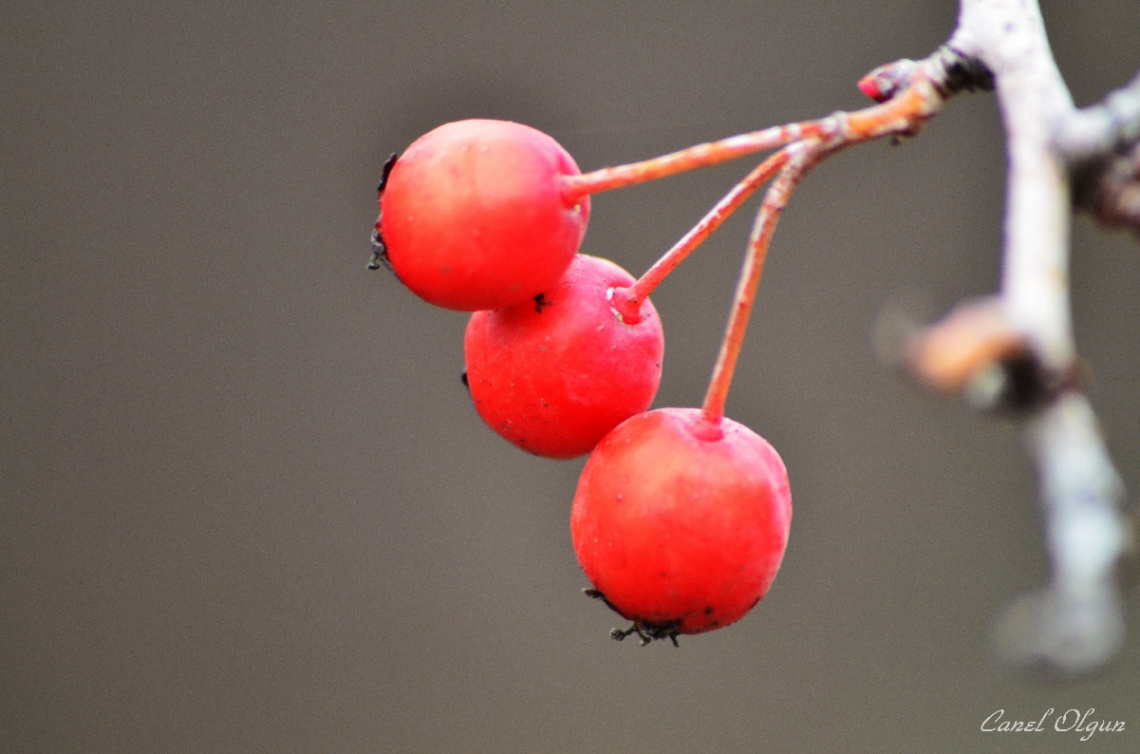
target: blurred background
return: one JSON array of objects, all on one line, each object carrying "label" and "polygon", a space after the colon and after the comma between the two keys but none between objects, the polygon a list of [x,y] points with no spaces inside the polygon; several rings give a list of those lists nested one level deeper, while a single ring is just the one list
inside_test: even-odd
[{"label": "blurred background", "polygon": [[[867,105],[854,82],[880,63],[928,54],[951,33],[957,10],[950,0],[817,0],[813,2],[307,2],[276,3],[7,2],[0,10],[0,750],[8,752],[569,752],[1072,751],[1076,734],[982,734],[980,723],[998,708],[1015,720],[1075,708],[1128,724],[1125,734],[1095,734],[1082,751],[1140,751],[1140,608],[1130,603],[1131,633],[1121,662],[1098,676],[1064,684],[1016,673],[994,662],[989,634],[1004,605],[1048,578],[1033,480],[1018,428],[921,395],[877,364],[869,340],[877,314],[898,295],[922,298],[933,315],[998,286],[1005,149],[992,95],[960,96],[918,138],[896,147],[880,142],[841,154],[809,176],[778,228],[727,413],[770,439],[790,467],[795,513],[790,547],[775,587],[751,615],[726,630],[642,648],[607,638],[620,619],[588,597],[570,544],[567,515],[581,464],[527,457],[482,425],[460,382],[465,316],[420,303],[385,272],[365,271],[381,164],[438,123],[475,116],[520,120],[553,134],[587,171],[750,130]],[[1140,490],[1139,246],[1080,219],[1074,225],[1073,293],[1078,341],[1096,376],[1092,396],[1128,490]],[[716,355],[755,202],[725,226],[654,294],[668,341],[658,406],[698,406]],[[596,197],[584,249],[641,273],[754,164],[753,159]],[[1140,3],[1045,1],[1056,56],[1079,104],[1091,104],[1140,69]]]}]

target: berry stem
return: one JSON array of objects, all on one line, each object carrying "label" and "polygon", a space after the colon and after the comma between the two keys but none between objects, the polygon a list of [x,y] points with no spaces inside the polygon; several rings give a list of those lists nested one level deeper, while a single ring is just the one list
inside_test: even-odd
[{"label": "berry stem", "polygon": [[584,174],[565,176],[561,179],[564,201],[570,206],[586,195],[624,187],[665,177],[676,173],[713,165],[757,152],[778,148],[807,137],[827,135],[835,126],[834,119],[826,119],[773,127],[712,142],[696,145],[679,151],[636,163],[604,168]]},{"label": "berry stem", "polygon": [[936,87],[928,64],[919,63],[910,73],[905,85],[889,99],[877,105],[850,113],[840,112],[820,119],[772,127],[686,148],[679,151],[642,161],[561,178],[563,197],[569,207],[588,195],[667,177],[676,173],[713,165],[751,154],[814,138],[848,145],[888,135],[913,133],[940,109],[946,98]]},{"label": "berry stem", "polygon": [[738,183],[690,230],[630,287],[614,291],[611,304],[626,323],[636,323],[640,317],[639,313],[641,304],[653,291],[694,249],[702,243],[765,182],[787,163],[789,155],[786,148],[770,156]]},{"label": "berry stem", "polygon": [[767,192],[750,235],[746,257],[736,291],[726,332],[702,407],[702,422],[709,430],[719,428],[724,415],[724,408],[739,353],[743,343],[750,315],[772,235],[790,196],[810,167],[816,163],[823,153],[820,142],[811,140],[785,148],[789,160]]},{"label": "berry stem", "polygon": [[946,96],[935,84],[931,64],[921,63],[914,67],[903,88],[881,104],[851,113],[840,112],[814,123],[819,127],[815,134],[784,148],[789,159],[766,194],[750,236],[747,253],[735,295],[727,329],[702,408],[701,435],[712,440],[719,436],[727,396],[743,340],[772,235],[791,194],[809,169],[825,157],[854,144],[889,135],[915,134],[944,104]]}]

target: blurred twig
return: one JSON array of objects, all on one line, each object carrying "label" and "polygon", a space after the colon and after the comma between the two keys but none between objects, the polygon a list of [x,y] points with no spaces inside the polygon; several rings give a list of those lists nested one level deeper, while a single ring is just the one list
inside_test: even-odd
[{"label": "blurred twig", "polygon": [[1058,123],[1054,138],[1056,148],[1070,166],[1074,176],[1074,203],[1076,207],[1095,216],[1102,224],[1127,228],[1140,236],[1140,73],[1130,83],[1106,96],[1101,103],[1070,113]]},{"label": "blurred twig", "polygon": [[[1021,414],[1029,448],[1037,467],[1053,579],[1047,587],[1016,602],[1000,625],[998,646],[1009,660],[1044,664],[1061,672],[1078,673],[1099,668],[1115,655],[1122,643],[1124,623],[1116,569],[1131,534],[1120,507],[1124,491],[1103,443],[1094,414],[1081,389],[1080,366],[1072,331],[1068,269],[1073,176],[1080,173],[1089,189],[1082,203],[1103,216],[1128,216],[1139,171],[1119,167],[1120,157],[1134,152],[1140,131],[1140,78],[1096,107],[1078,112],[1051,54],[1039,8],[1030,0],[961,0],[959,22],[946,47],[989,71],[1004,120],[1009,163],[1001,296],[962,308],[937,326],[911,333],[903,356],[925,383],[946,392],[964,393],[980,408],[1012,408]],[[1106,177],[1114,168],[1117,181],[1106,189]]]}]

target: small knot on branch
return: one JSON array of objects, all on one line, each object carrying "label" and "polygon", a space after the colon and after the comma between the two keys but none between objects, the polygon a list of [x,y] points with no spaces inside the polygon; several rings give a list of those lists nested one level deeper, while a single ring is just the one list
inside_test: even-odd
[{"label": "small knot on branch", "polygon": [[947,97],[961,92],[994,91],[995,81],[992,71],[980,59],[965,54],[948,45],[942,45],[933,56],[935,64],[941,67],[943,75],[937,78],[937,84],[943,95]]}]

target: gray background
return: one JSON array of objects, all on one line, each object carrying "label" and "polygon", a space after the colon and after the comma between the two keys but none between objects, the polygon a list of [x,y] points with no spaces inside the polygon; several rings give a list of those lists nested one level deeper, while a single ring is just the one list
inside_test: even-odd
[{"label": "gray background", "polygon": [[[568,509],[581,463],[540,460],[517,451],[482,425],[459,381],[465,317],[420,303],[387,274],[364,271],[381,162],[439,122],[473,116],[519,119],[555,135],[585,170],[648,157],[697,142],[867,104],[853,83],[878,63],[927,54],[951,32],[957,9],[952,1],[673,2],[39,3],[16,0],[0,7],[0,744],[2,752],[505,752],[1140,751],[1140,610],[1120,666],[1073,684],[1044,683],[994,664],[988,636],[1003,604],[1047,578],[1032,478],[1016,427],[922,395],[877,365],[868,341],[877,312],[901,290],[919,291],[935,313],[998,286],[1004,148],[992,95],[961,96],[916,139],[898,147],[878,143],[842,154],[808,177],[779,228],[727,412],[769,438],[791,469],[795,515],[789,552],[773,590],[755,612],[733,628],[642,649],[606,638],[616,616],[586,598],[567,532]],[[1095,371],[1094,400],[1129,490],[1138,490],[1140,248],[1081,219],[1074,228],[1074,307],[1081,348]],[[654,294],[668,338],[659,405],[698,405],[720,340],[752,210],[731,221]],[[753,165],[751,160],[597,197],[584,249],[640,273]],[[1059,63],[1082,105],[1137,71],[1140,3],[1045,2]],[[988,713],[1035,719],[1049,709],[1096,708],[1095,717],[1127,721],[1126,734],[999,736],[978,731]]]}]

